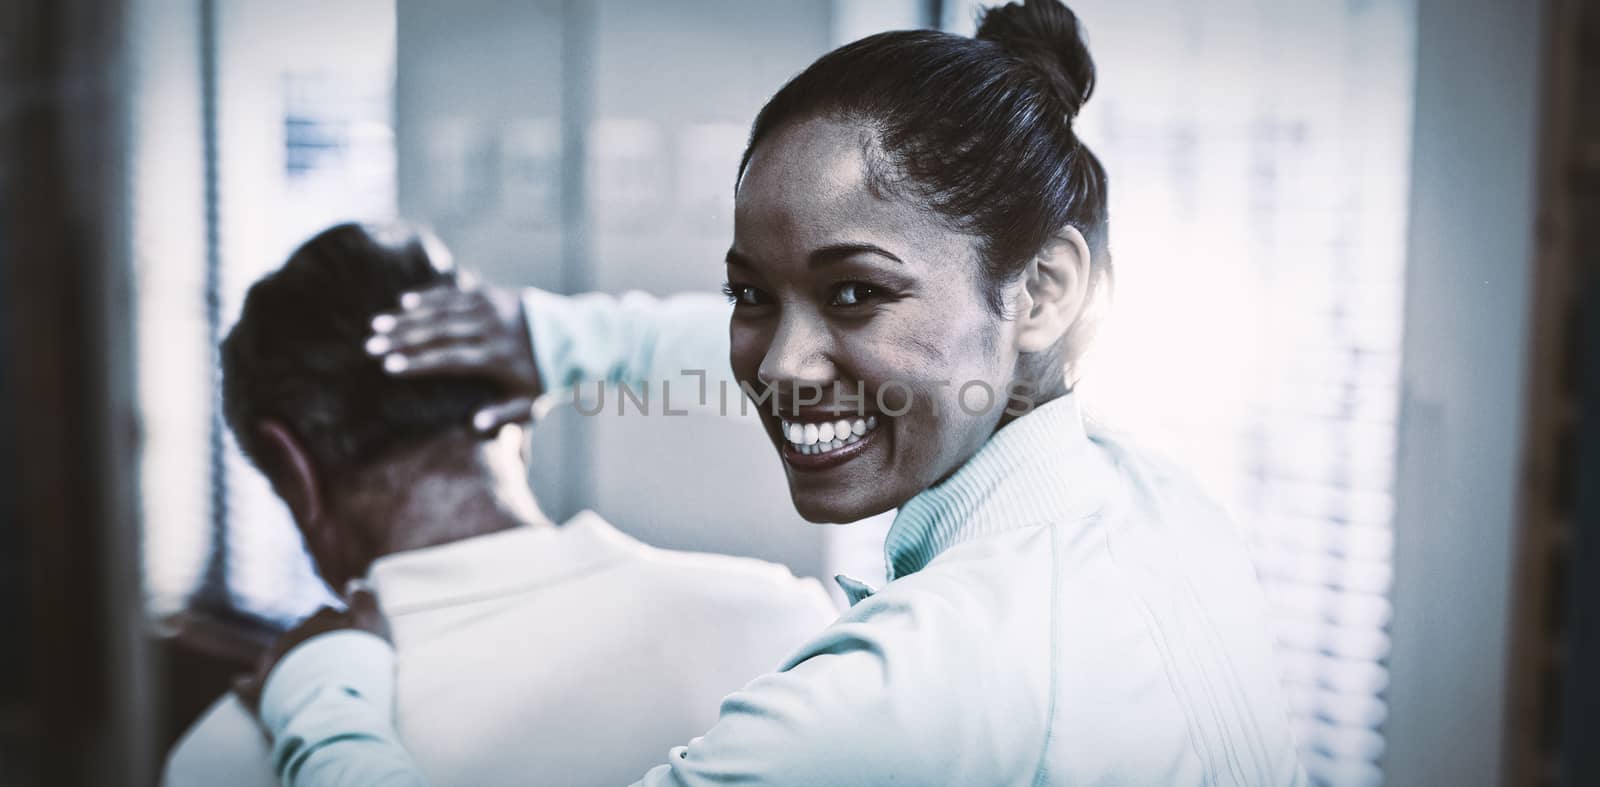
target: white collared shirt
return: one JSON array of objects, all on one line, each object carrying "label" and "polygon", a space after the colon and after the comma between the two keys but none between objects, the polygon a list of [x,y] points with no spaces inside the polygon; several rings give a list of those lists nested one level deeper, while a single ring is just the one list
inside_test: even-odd
[{"label": "white collared shirt", "polygon": [[[589,511],[558,528],[520,528],[379,559],[369,575],[396,643],[395,703],[398,728],[421,769],[440,784],[519,785],[529,781],[577,785],[626,782],[715,721],[721,699],[757,675],[771,670],[838,614],[815,579],[797,579],[783,567],[749,559],[655,549],[623,534]],[[247,710],[230,693],[212,706],[173,749],[164,779],[168,787],[265,787],[277,784],[266,738]],[[536,751],[524,744],[531,735],[541,742]]]}]

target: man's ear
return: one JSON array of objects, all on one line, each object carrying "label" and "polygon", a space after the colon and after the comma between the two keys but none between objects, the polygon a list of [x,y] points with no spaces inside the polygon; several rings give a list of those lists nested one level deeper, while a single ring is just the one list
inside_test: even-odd
[{"label": "man's ear", "polygon": [[315,529],[323,514],[323,503],[320,483],[308,453],[293,434],[280,422],[268,419],[261,422],[257,427],[258,435],[265,440],[274,457],[273,463],[277,471],[272,479],[275,488],[287,504],[303,529],[310,531]]},{"label": "man's ear", "polygon": [[356,567],[365,565],[344,531],[329,514],[322,484],[308,453],[295,436],[280,422],[266,419],[258,427],[258,431],[276,457],[272,484],[291,510],[318,573],[335,593],[341,593],[346,582],[355,576]]},{"label": "man's ear", "polygon": [[1077,228],[1068,225],[1056,233],[1025,267],[1021,280],[1022,286],[1018,301],[1016,342],[1018,351],[1024,353],[1042,352],[1054,347],[1079,318],[1085,304],[1091,276],[1091,259],[1087,243]]}]

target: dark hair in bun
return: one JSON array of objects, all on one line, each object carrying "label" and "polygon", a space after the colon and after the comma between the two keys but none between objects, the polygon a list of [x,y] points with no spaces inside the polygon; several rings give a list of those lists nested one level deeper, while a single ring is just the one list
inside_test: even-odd
[{"label": "dark hair in bun", "polygon": [[1011,282],[1055,233],[1067,225],[1077,228],[1088,242],[1095,270],[1110,273],[1106,245],[1106,173],[1096,158],[1076,137],[1071,123],[1092,92],[1096,73],[1075,14],[1058,0],[1024,0],[984,11],[975,39],[927,30],[886,32],[850,43],[823,56],[779,90],[757,116],[739,172],[741,178],[755,148],[779,127],[822,116],[864,124],[874,132],[874,148],[868,152],[871,182],[880,192],[919,200],[959,230],[982,237],[993,308],[1002,311],[1000,285]]},{"label": "dark hair in bun", "polygon": [[1095,67],[1083,38],[1077,17],[1069,8],[1056,0],[1027,0],[985,10],[981,16],[976,39],[994,42],[1007,52],[1020,59],[1025,67],[1037,70],[1068,109],[1068,115],[1075,117],[1092,94],[1095,77]]}]

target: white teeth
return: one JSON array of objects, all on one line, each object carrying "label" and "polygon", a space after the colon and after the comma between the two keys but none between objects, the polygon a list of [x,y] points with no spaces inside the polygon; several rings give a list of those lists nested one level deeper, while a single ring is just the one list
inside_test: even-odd
[{"label": "white teeth", "polygon": [[861,440],[865,434],[878,426],[875,415],[864,418],[848,419],[819,423],[803,423],[780,420],[781,432],[797,453],[808,456],[830,452]]}]

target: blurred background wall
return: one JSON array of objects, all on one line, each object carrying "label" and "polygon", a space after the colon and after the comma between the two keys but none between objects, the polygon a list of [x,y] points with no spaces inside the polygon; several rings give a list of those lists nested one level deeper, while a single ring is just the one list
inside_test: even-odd
[{"label": "blurred background wall", "polygon": [[0,667],[0,784],[92,785],[147,781],[160,760],[155,725],[163,699],[152,677],[151,640],[139,561],[138,431],[142,416],[135,381],[128,149],[128,9],[120,2],[18,2],[0,4],[0,477]]},{"label": "blurred background wall", "polygon": [[[1594,611],[1582,566],[1594,566],[1597,393],[1593,226],[1600,180],[1600,18],[1591,2],[1491,0],[1079,0],[1101,80],[1078,125],[1109,170],[1119,299],[1084,386],[1093,415],[1185,463],[1246,527],[1270,600],[1301,750],[1316,784],[1583,784],[1596,767],[1573,743],[1595,728],[1593,688],[1573,666],[1594,651]],[[969,35],[980,3],[963,0],[457,0],[133,0],[105,5],[18,0],[0,9],[0,118],[5,124],[0,221],[0,517],[0,624],[21,627],[27,646],[0,655],[0,783],[105,784],[104,773],[151,775],[166,745],[280,629],[328,600],[280,503],[237,451],[215,413],[215,343],[233,322],[245,288],[318,229],[338,221],[400,217],[432,224],[463,264],[493,281],[562,291],[712,291],[731,231],[732,179],[750,119],[776,87],[830,47],[885,29],[934,26]],[[591,508],[651,544],[759,556],[824,579],[841,571],[877,582],[887,516],[841,528],[806,525],[788,507],[781,471],[757,429],[739,417],[582,416],[560,407],[539,426],[533,486],[553,517]]]},{"label": "blurred background wall", "polygon": [[1507,642],[1519,487],[1523,484],[1524,421],[1519,412],[1526,400],[1536,228],[1544,10],[1517,3],[1420,2],[1416,100],[1405,302],[1407,323],[1402,367],[1396,530],[1391,706],[1392,748],[1384,761],[1394,783],[1469,783],[1502,773],[1508,648],[1481,645]]}]

